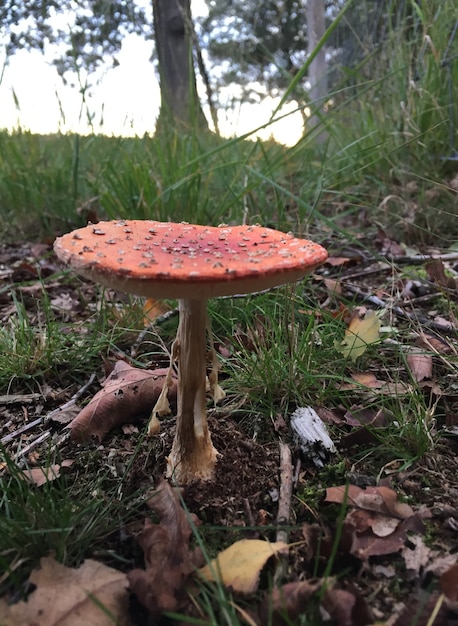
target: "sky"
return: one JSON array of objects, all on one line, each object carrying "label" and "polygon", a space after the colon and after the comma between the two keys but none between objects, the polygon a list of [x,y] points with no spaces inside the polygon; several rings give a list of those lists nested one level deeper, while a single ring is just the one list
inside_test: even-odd
[{"label": "sky", "polygon": [[[151,43],[134,34],[125,38],[118,58],[119,66],[113,69],[104,68],[98,73],[96,83],[87,94],[84,103],[79,84],[64,85],[55,68],[40,52],[21,50],[11,57],[4,69],[0,87],[0,128],[11,130],[19,128],[37,133],[78,132],[84,134],[92,132],[114,135],[132,136],[153,133],[160,102],[159,84],[151,60]],[[231,87],[220,95],[219,125],[222,135],[230,137],[251,132],[268,121],[280,99],[267,98],[258,104],[244,104],[235,111],[225,107],[223,103],[231,101]],[[302,117],[298,111],[256,134],[266,139],[272,136],[278,141],[290,145],[295,144],[302,134]],[[206,10],[204,0],[192,0],[193,15],[197,16]],[[294,111],[295,105],[291,103],[282,109],[280,115]],[[4,59],[0,48],[0,74]]]}]

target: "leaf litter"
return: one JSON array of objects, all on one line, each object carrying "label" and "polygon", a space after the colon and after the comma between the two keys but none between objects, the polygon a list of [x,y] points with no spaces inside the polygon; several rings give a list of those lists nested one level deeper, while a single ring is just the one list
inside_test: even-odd
[{"label": "leaf litter", "polygon": [[[456,569],[458,510],[452,505],[458,499],[456,439],[447,439],[411,468],[394,463],[376,476],[370,465],[349,463],[354,451],[373,442],[373,429],[386,427],[394,418],[390,411],[370,408],[371,394],[383,392],[386,397],[408,397],[411,381],[424,384],[425,397],[441,398],[442,424],[450,429],[458,424],[457,378],[449,359],[457,356],[455,319],[433,305],[439,296],[456,299],[454,259],[440,259],[425,269],[429,278],[398,279],[396,300],[389,289],[383,291],[381,278],[387,271],[392,282],[393,264],[427,264],[427,254],[414,259],[385,234],[375,243],[386,256],[394,256],[391,263],[373,262],[369,265],[356,253],[334,249],[326,280],[334,289],[322,295],[330,310],[347,311],[349,327],[368,318],[367,326],[357,324],[339,345],[348,360],[348,378],[355,386],[342,383],[341,392],[354,402],[350,411],[338,406],[314,407],[322,419],[342,434],[337,445],[344,454],[346,484],[335,482],[300,456],[298,449],[294,451],[294,490],[300,499],[294,504],[294,520],[289,533],[293,546],[288,549],[288,580],[269,591],[270,558],[262,568],[252,566],[260,588],[247,609],[254,624],[265,624],[268,618],[274,626],[296,619],[321,597],[321,613],[332,618],[337,626],[367,624],[389,618],[390,626],[405,626],[421,604],[421,623],[439,626],[456,622]],[[226,450],[214,485],[191,485],[182,495],[168,491],[167,506],[153,509],[157,524],[148,517],[143,530],[144,569],[137,563],[138,580],[159,580],[153,611],[160,615],[164,598],[172,598],[170,606],[193,613],[195,606],[189,597],[199,585],[194,569],[203,565],[194,543],[196,527],[201,532],[207,524],[224,528],[222,549],[253,538],[267,543],[275,543],[276,493],[278,489],[278,453],[274,443],[260,444],[249,439],[238,424],[224,414],[210,420],[217,448]],[[39,275],[50,276],[46,286],[54,310],[63,322],[82,319],[81,299],[70,286],[52,278],[58,268],[47,254],[50,248],[21,245],[0,250],[7,267],[1,277],[22,295],[32,322],[37,319],[36,298],[42,296],[42,285],[33,286]],[[58,386],[25,403],[20,399],[28,389],[17,389],[17,401],[5,404],[2,436],[13,435],[7,444],[14,457],[17,440],[23,446],[33,443],[33,428],[13,437],[24,421],[24,410],[35,419],[66,400],[65,392]],[[390,327],[416,322],[400,342],[407,359],[403,386],[393,382],[384,367],[378,365],[373,348],[388,349],[376,320],[391,310]],[[98,446],[101,453],[130,454],[129,437],[118,430],[135,418],[130,413],[125,420],[113,421],[108,431],[98,425],[87,433],[108,442]],[[129,484],[132,489],[150,473],[158,482],[165,466],[162,455],[156,453],[151,465],[151,452],[142,447],[130,471]],[[342,507],[346,507],[335,559],[335,572],[341,563],[346,571],[345,580],[321,579],[333,550],[337,521]],[[38,443],[35,452],[26,453],[28,465],[42,473],[44,452]],[[334,489],[334,502],[303,498],[312,485],[314,491]],[[63,458],[75,458],[81,447],[64,439],[59,447]],[[169,535],[166,544],[177,559],[172,561],[155,546],[155,537],[164,537],[164,529]],[[0,315],[5,320],[14,311],[9,298],[0,299]],[[174,426],[159,435],[159,450],[168,449]],[[167,585],[151,565],[156,548],[165,577]],[[92,285],[81,285],[87,300],[98,298]],[[18,611],[17,624],[25,603],[18,601],[5,610]],[[148,581],[141,594],[149,601],[152,586]],[[398,596],[389,580],[401,582],[402,594]],[[357,301],[369,308],[361,321]],[[351,297],[352,303],[343,307],[339,299]],[[60,434],[57,422],[52,431],[53,440]],[[288,434],[288,422],[280,430],[282,437]],[[65,471],[78,471],[78,461]],[[352,495],[350,502],[345,502],[345,490]],[[361,439],[349,439],[358,432]],[[101,411],[106,417],[112,408]],[[29,581],[36,580],[33,569]],[[328,591],[321,592],[325,580]],[[129,593],[124,587],[124,602]],[[120,619],[126,617],[121,608]]]}]

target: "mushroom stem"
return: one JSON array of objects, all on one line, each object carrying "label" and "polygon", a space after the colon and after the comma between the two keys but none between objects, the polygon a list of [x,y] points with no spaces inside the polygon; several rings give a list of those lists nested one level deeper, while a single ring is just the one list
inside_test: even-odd
[{"label": "mushroom stem", "polygon": [[180,484],[185,484],[195,480],[208,480],[213,479],[217,453],[212,444],[207,424],[206,409],[206,358],[207,300],[181,299],[179,303],[179,323],[176,341],[176,355],[178,363],[177,421],[175,438],[168,461],[168,473]]}]

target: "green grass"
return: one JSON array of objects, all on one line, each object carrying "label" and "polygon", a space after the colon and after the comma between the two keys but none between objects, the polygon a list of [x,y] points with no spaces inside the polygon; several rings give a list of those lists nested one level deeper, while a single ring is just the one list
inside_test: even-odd
[{"label": "green grass", "polygon": [[[336,87],[324,123],[330,141],[317,151],[309,134],[291,149],[269,143],[219,139],[210,135],[128,138],[67,135],[42,137],[25,132],[0,132],[0,211],[2,240],[31,239],[52,241],[55,235],[85,223],[88,210],[101,218],[148,218],[214,224],[256,222],[325,241],[339,253],[339,244],[347,243],[354,249],[364,249],[359,220],[365,214],[364,227],[372,237],[379,223],[403,242],[423,247],[432,243],[446,249],[458,240],[458,199],[449,181],[456,175],[446,158],[449,153],[449,95],[441,64],[454,2],[443,2],[435,13],[429,3],[422,3],[421,25],[430,42],[419,61],[418,42],[406,41],[402,29],[393,27],[382,53],[371,57],[353,72],[352,83]],[[352,452],[352,464],[371,468],[376,476],[391,462],[404,469],[435,450],[437,442],[435,423],[443,418],[444,408],[406,374],[403,345],[419,327],[407,323],[380,345],[372,346],[353,364],[335,349],[346,327],[336,313],[339,305],[320,284],[310,279],[300,284],[253,296],[215,300],[209,303],[214,335],[230,352],[219,360],[228,406],[236,406],[235,417],[247,435],[265,443],[277,440],[272,423],[280,416],[287,419],[296,406],[319,405],[348,410],[358,403],[373,411],[384,410],[394,417],[385,427],[374,428],[372,445]],[[10,452],[0,450],[0,569],[9,574],[0,578],[0,592],[17,592],[40,557],[52,551],[60,561],[72,566],[93,555],[126,570],[139,555],[118,542],[119,527],[143,519],[142,488],[122,487],[144,441],[139,433],[123,477],[115,479],[95,445],[80,452],[75,471],[37,490],[28,485]],[[114,302],[67,272],[39,280],[32,307],[17,283],[2,287],[1,296],[11,298],[11,311],[0,329],[0,384],[5,394],[39,392],[45,384],[72,394],[94,372],[103,377],[103,359],[128,351],[142,329],[142,306],[132,299]],[[224,589],[208,585],[199,596],[205,623],[235,625],[243,621]],[[380,394],[362,389],[341,390],[354,373],[368,371],[397,384],[410,384],[409,393]],[[136,363],[147,366],[173,340],[176,318],[161,323],[143,345]],[[50,298],[51,283],[59,279],[78,296],[77,314],[66,316]],[[324,470],[320,485],[344,476],[345,452],[332,465],[340,471]],[[455,380],[457,363],[455,354],[442,363],[442,378]],[[46,465],[60,460],[53,448],[42,448],[40,463]],[[456,306],[445,298],[441,300],[442,313],[456,315]],[[455,93],[458,88],[458,66],[453,64]],[[385,324],[391,323],[389,311],[384,312]],[[204,542],[206,530],[197,531]],[[417,66],[418,81],[411,76]]]},{"label": "green grass", "polygon": [[143,322],[141,307],[133,301],[118,311],[115,303],[105,301],[104,292],[99,289],[101,296],[97,307],[87,300],[87,294],[80,293],[80,305],[73,303],[74,308],[80,311],[78,324],[66,319],[66,312],[61,310],[59,302],[52,303],[47,295],[46,282],[40,283],[41,288],[38,297],[40,304],[39,311],[31,314],[29,308],[15,291],[11,292],[13,310],[0,329],[0,348],[2,355],[0,363],[0,386],[11,393],[24,385],[36,391],[39,384],[51,379],[65,385],[79,381],[90,368],[99,366],[101,354],[109,355],[128,346]]}]

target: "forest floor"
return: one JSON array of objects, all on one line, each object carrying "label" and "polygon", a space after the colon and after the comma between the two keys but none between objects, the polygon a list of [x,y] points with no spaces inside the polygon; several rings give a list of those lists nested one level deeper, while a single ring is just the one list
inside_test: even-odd
[{"label": "forest floor", "polygon": [[[101,387],[97,379],[88,387],[93,365],[79,385],[45,377],[39,389],[26,378],[13,379],[0,400],[0,435],[5,458],[1,476],[4,486],[15,481],[17,492],[25,502],[24,490],[47,490],[47,497],[63,498],[58,486],[88,482],[92,499],[109,511],[115,499],[127,512],[117,511],[113,526],[71,556],[17,547],[2,539],[2,564],[9,564],[0,578],[5,602],[0,602],[0,624],[7,624],[32,623],[84,623],[58,619],[80,609],[85,620],[100,609],[100,601],[85,606],[71,590],[78,585],[75,574],[93,559],[120,574],[111,584],[97,586],[92,572],[85,587],[108,608],[103,614],[108,623],[132,624],[221,623],[221,603],[243,624],[335,624],[339,626],[383,623],[392,626],[458,624],[458,322],[454,315],[458,293],[458,254],[429,249],[426,256],[400,245],[380,229],[372,239],[341,243],[329,236],[330,260],[309,279],[320,306],[313,311],[316,318],[322,310],[342,319],[364,317],[366,310],[383,311],[383,327],[397,330],[380,337],[377,351],[358,368],[350,358],[345,378],[329,400],[309,405],[326,425],[336,450],[304,453],[282,412],[266,418],[264,430],[257,437],[243,412],[245,397],[232,395],[216,407],[209,406],[209,427],[219,455],[214,482],[191,484],[177,494],[162,483],[174,430],[174,418],[164,418],[161,432],[154,441],[144,438],[145,415],[120,417],[100,432],[93,424],[89,426],[90,441],[79,443],[70,438],[67,424]],[[0,298],[0,316],[5,329],[19,299],[36,333],[43,333],[43,297],[65,322],[74,324],[95,310],[99,291],[94,285],[62,275],[49,245],[24,243],[0,247],[1,279],[5,287]],[[193,572],[193,565],[201,565],[195,544],[211,558],[232,544],[241,549],[220,563],[221,575],[232,593],[222,601],[210,582],[202,582]],[[109,375],[116,360],[137,366],[129,351],[106,350],[105,375]],[[54,556],[64,562],[66,591],[57,592]],[[34,515],[19,522],[34,527],[36,544],[46,533]],[[258,552],[260,543],[238,544],[246,539],[272,542],[272,553]],[[395,362],[386,356],[393,346],[403,346],[405,358]],[[333,362],[323,362],[322,379],[333,373]],[[219,336],[219,354],[227,357],[225,338]],[[165,367],[166,359],[156,358],[148,368]],[[17,537],[13,514],[9,518],[11,537]],[[56,529],[66,525],[56,512]],[[246,335],[244,349],[257,337]],[[158,484],[163,495],[156,501],[154,494]],[[32,570],[31,587],[23,585]],[[18,592],[18,585],[28,597],[27,603]],[[411,403],[413,386],[418,401]],[[290,546],[281,551],[282,540]]]}]

